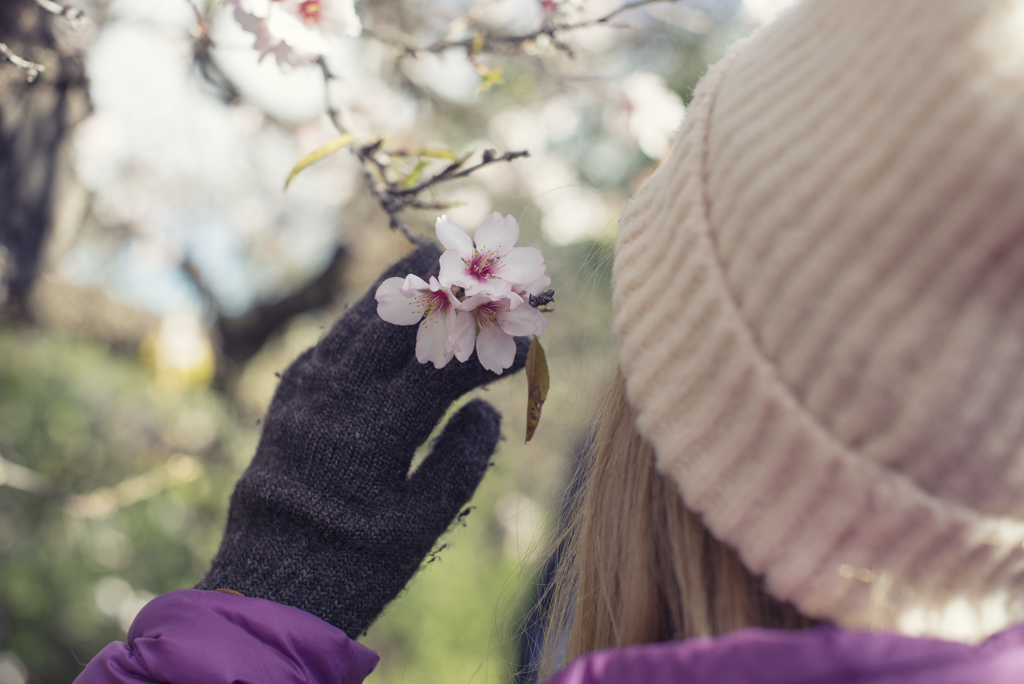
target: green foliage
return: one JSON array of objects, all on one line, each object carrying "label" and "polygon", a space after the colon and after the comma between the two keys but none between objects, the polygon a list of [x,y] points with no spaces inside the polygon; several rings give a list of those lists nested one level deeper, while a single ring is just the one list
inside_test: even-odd
[{"label": "green foliage", "polygon": [[[196,582],[218,542],[228,496],[238,468],[232,455],[251,453],[255,429],[239,427],[220,397],[207,390],[180,392],[160,388],[136,359],[112,354],[104,346],[56,338],[39,331],[0,329],[0,453],[8,462],[33,471],[49,480],[45,488],[35,494],[9,486],[0,487],[0,651],[12,650],[42,682],[71,682],[86,662],[109,641],[123,638],[132,614],[151,596]],[[83,516],[75,496],[97,492],[121,496],[109,515]],[[197,456],[197,469],[190,478],[175,480],[164,477],[167,462],[183,453]],[[109,488],[146,472],[153,477],[116,491]]]},{"label": "green foliage", "polygon": [[438,549],[399,597],[394,601],[361,641],[382,656],[377,669],[367,680],[367,684],[387,684],[403,682],[507,682],[512,671],[515,637],[508,625],[509,608],[521,600],[521,563],[504,552],[489,514],[507,482],[501,476],[487,480],[470,503],[474,508],[468,516],[441,540],[443,547]]}]

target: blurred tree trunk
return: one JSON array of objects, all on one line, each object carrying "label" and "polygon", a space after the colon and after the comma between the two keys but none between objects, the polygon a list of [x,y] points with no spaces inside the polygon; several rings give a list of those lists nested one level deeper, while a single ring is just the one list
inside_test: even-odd
[{"label": "blurred tree trunk", "polygon": [[70,90],[84,87],[84,73],[80,59],[59,53],[51,25],[51,16],[29,0],[5,0],[0,3],[0,41],[5,43],[18,55],[44,65],[47,69],[34,83],[27,82],[25,72],[9,63],[0,64],[0,243],[7,251],[1,273],[7,297],[1,306],[9,316],[25,319],[32,318],[27,298],[39,271],[53,219],[54,187],[61,143],[68,130],[68,103]]}]

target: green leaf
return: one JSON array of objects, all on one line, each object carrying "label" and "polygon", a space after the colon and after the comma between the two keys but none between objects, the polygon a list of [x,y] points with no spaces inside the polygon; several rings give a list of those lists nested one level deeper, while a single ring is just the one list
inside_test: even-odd
[{"label": "green leaf", "polygon": [[474,36],[472,41],[470,53],[470,57],[474,57],[482,52],[485,45],[485,38],[483,34],[478,31]]},{"label": "green leaf", "polygon": [[423,169],[427,166],[428,162],[421,159],[410,173],[404,180],[403,184],[406,189],[411,188],[414,186],[422,174]]},{"label": "green leaf", "polygon": [[440,148],[423,147],[416,150],[416,154],[420,156],[446,160],[450,161],[454,161],[456,158],[455,154],[449,150]]},{"label": "green leaf", "polygon": [[355,136],[348,134],[343,134],[325,145],[301,158],[295,165],[289,174],[285,183],[284,188],[286,191],[292,181],[298,174],[311,165],[340,150],[349,145],[355,141]]},{"label": "green leaf", "polygon": [[528,396],[526,442],[528,443],[533,436],[540,420],[542,406],[546,400],[550,384],[549,373],[545,353],[537,337],[533,337],[528,353],[525,368],[528,384]]},{"label": "green leaf", "polygon": [[492,69],[482,64],[477,64],[476,69],[482,78],[478,85],[477,92],[478,96],[489,90],[493,86],[505,84],[503,68],[497,67]]}]

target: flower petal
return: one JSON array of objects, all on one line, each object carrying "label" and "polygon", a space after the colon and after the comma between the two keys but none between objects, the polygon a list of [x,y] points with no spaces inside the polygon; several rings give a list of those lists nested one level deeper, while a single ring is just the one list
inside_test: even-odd
[{"label": "flower petal", "polygon": [[511,215],[503,217],[499,212],[494,212],[481,222],[474,233],[474,240],[477,250],[481,252],[488,252],[499,257],[504,256],[514,247],[519,235],[519,228],[516,219]]},{"label": "flower petal", "polygon": [[487,325],[481,329],[476,341],[476,347],[478,358],[483,367],[497,374],[501,375],[503,370],[511,366],[514,360],[516,349],[514,338],[503,332],[498,325]]},{"label": "flower petal", "polygon": [[501,278],[489,278],[481,281],[475,278],[467,279],[467,283],[464,287],[467,296],[473,296],[479,294],[484,294],[492,301],[510,297],[512,293],[513,284],[508,281]]},{"label": "flower petal", "polygon": [[375,294],[375,298],[378,304],[377,311],[379,316],[387,322],[399,325],[411,325],[419,322],[422,317],[425,306],[422,300],[416,297],[412,298],[405,296],[401,292],[405,279],[394,277],[385,280],[378,288]]},{"label": "flower petal", "polygon": [[452,317],[436,310],[423,320],[417,332],[416,349],[417,360],[422,363],[432,362],[437,369],[444,368],[454,355],[450,342],[452,327]]},{"label": "flower petal", "polygon": [[280,3],[271,3],[266,21],[267,30],[273,37],[281,40],[298,53],[304,55],[319,55],[328,52],[331,47],[329,42],[321,33],[305,23],[299,16],[291,12]]},{"label": "flower petal", "polygon": [[518,247],[511,250],[501,260],[501,268],[497,271],[497,275],[515,285],[523,287],[534,283],[543,277],[546,268],[542,254],[539,249],[531,247]]},{"label": "flower petal", "polygon": [[537,329],[540,324],[538,320],[541,316],[540,312],[528,305],[518,307],[513,309],[507,306],[498,309],[496,313],[497,322],[505,333],[515,336],[525,336],[538,334]]},{"label": "flower petal", "polygon": [[473,311],[481,305],[493,301],[492,298],[485,294],[478,294],[473,296],[469,296],[458,304],[458,309],[465,311]]},{"label": "flower petal", "polygon": [[456,313],[454,327],[452,335],[452,344],[456,358],[461,362],[465,362],[470,356],[474,349],[477,334],[476,327],[476,316],[470,311],[460,311]]},{"label": "flower petal", "polygon": [[470,274],[466,262],[456,249],[448,249],[441,256],[439,260],[440,266],[439,281],[442,286],[449,288],[456,285],[465,288],[471,284],[477,284],[477,279]]},{"label": "flower petal", "polygon": [[521,289],[520,292],[526,295],[538,295],[549,287],[552,282],[550,276],[545,275],[537,280]]},{"label": "flower petal", "polygon": [[430,289],[429,284],[414,274],[408,274],[404,280],[401,289],[401,293],[407,297],[414,297],[418,295],[420,291]]},{"label": "flower petal", "polygon": [[473,242],[466,232],[462,229],[447,215],[443,215],[436,220],[435,231],[438,239],[448,250],[454,250],[465,260],[470,260],[475,252]]},{"label": "flower petal", "polygon": [[537,325],[537,329],[533,335],[539,336],[543,334],[546,330],[547,324],[546,317],[538,310],[534,309],[537,313],[538,324]]}]

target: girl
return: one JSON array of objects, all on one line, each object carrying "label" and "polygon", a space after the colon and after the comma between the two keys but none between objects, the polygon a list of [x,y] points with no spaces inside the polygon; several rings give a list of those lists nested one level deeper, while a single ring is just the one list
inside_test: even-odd
[{"label": "girl", "polygon": [[[701,81],[670,156],[623,213],[613,275],[619,369],[550,595],[541,675],[554,683],[585,682],[1020,682],[1024,672],[1024,561],[1024,190],[1024,0],[807,0],[728,53]],[[402,587],[477,485],[497,439],[498,416],[478,401],[457,413],[422,469],[406,480],[410,456],[455,396],[495,377],[471,362],[437,370],[415,363],[410,328],[387,327],[365,299],[286,373],[268,416],[259,451],[235,492],[223,545],[201,587],[160,596],[140,613],[125,644],[111,645],[87,667],[81,682],[362,681],[377,657],[353,641]],[[425,272],[437,255],[421,249],[389,275]]]}]

